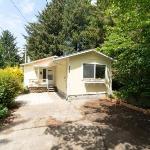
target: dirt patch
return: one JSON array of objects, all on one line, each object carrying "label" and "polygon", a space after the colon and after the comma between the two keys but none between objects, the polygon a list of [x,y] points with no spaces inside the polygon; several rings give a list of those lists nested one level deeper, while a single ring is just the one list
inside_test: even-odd
[{"label": "dirt patch", "polygon": [[57,127],[63,125],[63,122],[60,121],[55,119],[55,118],[50,117],[47,122],[47,125],[50,127]]},{"label": "dirt patch", "polygon": [[18,110],[16,109],[19,109],[23,104],[24,103],[14,102],[11,107],[11,110],[9,110],[9,113],[7,117],[3,119],[0,119],[0,131],[5,130],[3,129],[9,128],[9,126],[13,123],[14,119],[21,117],[17,115],[14,113]]},{"label": "dirt patch", "polygon": [[[53,146],[52,150],[64,149],[69,150],[83,149],[84,150],[101,150],[105,149],[116,150],[141,150],[146,149],[146,150],[150,149],[150,117],[142,113],[128,108],[119,104],[113,103],[109,101],[105,100],[95,100],[85,104],[85,105],[81,107],[81,111],[82,111],[84,115],[83,120],[74,122],[61,123],[57,126],[49,126],[45,133],[50,134],[59,139],[57,145]],[[57,124],[57,121],[55,119],[54,124]]]},{"label": "dirt patch", "polygon": [[[103,125],[102,128],[103,136],[105,140],[105,143],[109,149],[110,148],[114,149],[119,146],[121,146],[121,149],[150,149],[150,116],[137,111],[133,110],[121,105],[117,104],[104,100],[98,100],[91,103],[89,104],[92,106],[87,108],[87,105],[85,105],[84,109],[81,109],[85,112],[85,118],[93,122],[95,122],[99,124],[99,125]],[[96,112],[97,113],[86,114],[92,107],[93,110],[93,105],[96,109],[100,110]],[[129,143],[127,144],[124,143]]]},{"label": "dirt patch", "polygon": [[14,119],[16,119],[18,116],[13,113],[15,112],[13,109],[5,119],[0,119],[0,131],[1,131],[7,128],[13,123]]}]

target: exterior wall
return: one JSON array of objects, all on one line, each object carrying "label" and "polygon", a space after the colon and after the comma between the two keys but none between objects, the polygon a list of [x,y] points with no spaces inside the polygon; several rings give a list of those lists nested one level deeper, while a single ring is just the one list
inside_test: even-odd
[{"label": "exterior wall", "polygon": [[29,86],[29,80],[33,79],[37,79],[37,76],[34,68],[33,65],[27,65],[29,66],[24,66],[24,86]]},{"label": "exterior wall", "polygon": [[[82,54],[77,56],[71,57],[69,59],[69,64],[70,68],[68,74],[67,91],[67,95],[79,95],[90,94],[107,93],[111,93],[111,61],[107,59],[103,56],[100,55],[93,52],[89,52],[91,53]],[[105,84],[103,83],[88,83],[88,84],[84,82],[83,77],[83,63],[89,63],[106,65],[106,70],[105,74],[106,74],[105,80]]]},{"label": "exterior wall", "polygon": [[60,61],[57,65],[56,63],[55,76],[55,83],[58,91],[61,95],[66,96],[67,92],[67,61],[66,60],[64,61]]}]

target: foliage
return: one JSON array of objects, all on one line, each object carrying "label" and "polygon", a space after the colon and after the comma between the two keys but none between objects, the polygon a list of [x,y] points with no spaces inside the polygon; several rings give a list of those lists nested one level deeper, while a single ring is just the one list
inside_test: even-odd
[{"label": "foliage", "polygon": [[64,44],[63,46],[64,40],[64,36],[62,32],[62,26],[63,22],[62,17],[64,6],[64,0],[52,0],[49,5],[47,5],[45,9],[38,15],[38,22],[36,23],[29,23],[27,27],[26,28],[28,35],[26,38],[27,43],[26,47],[28,51],[28,55],[32,58],[30,59],[37,59],[50,56],[53,55],[62,55],[62,49],[65,49]]},{"label": "foliage", "polygon": [[16,38],[7,30],[6,30],[4,31],[3,31],[1,36],[0,37],[0,67],[3,68],[7,67],[8,66],[14,66],[19,65],[20,61],[20,56],[18,54],[18,49],[16,45],[16,41],[15,43]]},{"label": "foliage", "polygon": [[99,9],[91,4],[89,0],[80,1],[76,0],[75,1],[69,0],[66,1],[66,6],[64,10],[63,20],[64,18],[63,27],[63,31],[65,35],[65,41],[69,47],[73,49],[71,50],[75,50],[80,51],[85,49],[94,48],[100,45],[103,41],[104,36],[103,25],[103,18],[104,16],[100,13]]},{"label": "foliage", "polygon": [[150,96],[150,81],[149,77],[150,73],[150,49],[149,51],[150,43],[150,25],[149,10],[146,8],[150,6],[149,1],[136,1],[129,1],[111,0],[114,2],[108,4],[106,12],[112,15],[115,25],[111,27],[107,27],[107,32],[104,44],[102,46],[99,50],[117,59],[114,64],[115,79],[116,79],[124,86],[120,89],[120,93],[121,97],[126,98],[134,96],[137,102],[142,95]]},{"label": "foliage", "polygon": [[3,106],[4,105],[0,105],[0,119],[5,118],[8,114],[8,108]]},{"label": "foliage", "polygon": [[74,51],[79,51],[99,46],[103,43],[105,34],[104,24],[110,24],[110,18],[106,17],[102,12],[100,7],[97,7],[91,4],[90,0],[52,0],[46,7],[38,16],[38,22],[34,23],[29,23],[26,28],[28,35],[26,38],[27,44],[26,46],[28,53],[32,60],[41,58],[46,57],[50,55],[57,55],[59,56],[67,53],[71,53]]},{"label": "foliage", "polygon": [[5,62],[2,54],[4,51],[4,49],[1,43],[0,44],[0,68],[4,67]]},{"label": "foliage", "polygon": [[16,80],[18,80],[19,84],[22,84],[23,80],[23,70],[18,67],[8,67],[3,70],[7,72],[10,74],[15,77],[16,77]]},{"label": "foliage", "polygon": [[9,108],[10,106],[11,108],[12,102],[13,104],[15,98],[21,90],[22,88],[22,83],[21,85],[22,78],[21,71],[19,69],[15,68],[14,69],[10,68],[5,68],[7,69],[1,69],[0,72],[0,104],[4,106]]},{"label": "foliage", "polygon": [[25,94],[29,94],[30,92],[29,88],[28,87],[24,87],[22,93]]}]

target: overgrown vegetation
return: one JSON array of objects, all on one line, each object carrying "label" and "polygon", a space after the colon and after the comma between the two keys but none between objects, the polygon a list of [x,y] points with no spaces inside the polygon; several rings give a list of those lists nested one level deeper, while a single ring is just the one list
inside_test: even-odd
[{"label": "overgrown vegetation", "polygon": [[150,71],[150,16],[149,18],[150,12],[150,2],[145,0],[124,1],[116,0],[112,0],[107,4],[105,12],[110,14],[112,17],[115,25],[107,28],[106,33],[106,37],[103,45],[98,49],[103,52],[113,57],[117,60],[114,64],[114,78],[122,85],[119,91],[119,97],[126,99],[130,102],[140,105],[146,105],[150,107],[150,100],[149,102],[150,94],[150,77],[149,79]]},{"label": "overgrown vegetation", "polygon": [[23,76],[22,71],[18,68],[8,68],[4,69],[0,69],[0,119],[6,116],[7,115],[9,111],[8,111],[12,106],[14,104],[14,100],[15,98],[22,89],[22,80]]}]

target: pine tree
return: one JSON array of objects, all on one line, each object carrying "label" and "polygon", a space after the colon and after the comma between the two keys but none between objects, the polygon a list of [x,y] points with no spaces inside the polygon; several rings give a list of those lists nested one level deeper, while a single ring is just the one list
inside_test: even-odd
[{"label": "pine tree", "polygon": [[32,60],[50,56],[53,55],[57,55],[59,56],[63,54],[62,50],[65,49],[65,46],[63,45],[64,41],[64,36],[62,32],[63,25],[63,21],[62,17],[64,8],[64,0],[52,0],[54,1],[50,2],[38,17],[38,23],[30,23],[26,28],[28,35],[26,38],[27,42],[26,49],[27,47],[28,54],[31,58]]},{"label": "pine tree", "polygon": [[103,43],[105,35],[104,24],[104,16],[101,12],[96,5],[91,5],[91,1],[89,0],[52,0],[46,7],[43,11],[39,14],[37,23],[30,23],[26,28],[28,36],[26,36],[27,44],[26,46],[28,53],[32,60],[50,56],[53,55],[57,55],[59,56],[65,53],[70,53],[74,51],[79,51],[87,49],[94,48],[99,46]]},{"label": "pine tree", "polygon": [[11,66],[19,65],[20,61],[20,58],[18,54],[18,49],[16,45],[16,38],[12,35],[10,31],[6,30],[4,31],[3,31],[1,36],[0,37],[0,42],[1,46],[0,51],[2,59],[2,63],[0,64],[3,64],[2,67]]},{"label": "pine tree", "polygon": [[99,13],[99,11],[95,5],[91,5],[91,1],[89,0],[80,1],[82,0],[67,0],[67,4],[64,11],[64,30],[66,37],[66,42],[69,43],[72,48],[76,51],[80,51],[86,49],[94,48],[98,46],[102,43],[103,43],[104,34],[103,25],[103,17],[101,13]]}]

